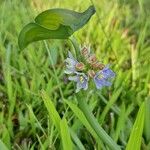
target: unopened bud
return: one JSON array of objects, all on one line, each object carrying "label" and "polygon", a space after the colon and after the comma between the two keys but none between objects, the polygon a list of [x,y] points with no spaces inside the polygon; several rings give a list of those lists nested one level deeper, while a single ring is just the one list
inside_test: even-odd
[{"label": "unopened bud", "polygon": [[91,64],[91,67],[95,69],[99,68],[98,67],[99,62],[97,60],[96,62]]},{"label": "unopened bud", "polygon": [[102,70],[105,66],[105,65],[99,62],[97,62],[91,65],[94,69],[98,69]]},{"label": "unopened bud", "polygon": [[95,54],[94,54],[90,56],[87,60],[89,64],[95,64],[97,62],[97,58],[96,58]]},{"label": "unopened bud", "polygon": [[89,51],[87,47],[83,47],[81,51],[82,56],[87,57],[88,57],[89,53]]},{"label": "unopened bud", "polygon": [[79,71],[81,71],[85,69],[85,65],[81,62],[76,64],[76,69]]},{"label": "unopened bud", "polygon": [[93,70],[89,70],[88,73],[88,74],[92,79],[95,75],[95,72]]},{"label": "unopened bud", "polygon": [[100,63],[98,63],[98,69],[102,70],[105,66],[104,64]]}]

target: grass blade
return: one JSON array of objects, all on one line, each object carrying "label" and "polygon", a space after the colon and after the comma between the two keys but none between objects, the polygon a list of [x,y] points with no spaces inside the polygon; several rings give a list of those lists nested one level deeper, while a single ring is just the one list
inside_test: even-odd
[{"label": "grass blade", "polygon": [[86,118],[82,112],[76,105],[71,102],[67,101],[65,101],[74,113],[75,115],[82,123],[92,135],[94,138],[98,139],[98,138],[95,132],[92,128],[88,122]]},{"label": "grass blade", "polygon": [[105,118],[108,112],[113,105],[117,100],[123,89],[122,87],[115,92],[114,93],[111,98],[108,102],[103,111],[100,117],[100,123],[103,124]]},{"label": "grass blade", "polygon": [[73,145],[71,140],[69,131],[66,119],[64,118],[63,118],[60,123],[60,130],[62,142],[63,148],[65,150],[69,149],[67,150],[72,150],[73,148],[72,147]]},{"label": "grass blade", "polygon": [[142,135],[144,124],[145,108],[145,103],[142,103],[142,104],[137,115],[136,119],[131,132],[129,140],[127,145],[126,150],[134,150],[132,149],[136,150],[140,150],[141,143],[142,139]]},{"label": "grass blade", "polygon": [[144,128],[144,132],[146,139],[147,143],[149,143],[150,141],[150,99],[147,99],[145,103],[145,117]]},{"label": "grass blade", "polygon": [[3,150],[8,150],[8,149],[4,143],[0,140],[0,149]]},{"label": "grass blade", "polygon": [[49,115],[51,119],[59,132],[60,130],[60,123],[61,119],[56,109],[55,108],[54,104],[53,103],[49,97],[44,90],[43,92],[42,90],[42,96],[45,106],[47,109]]},{"label": "grass blade", "polygon": [[84,146],[83,145],[78,137],[74,131],[70,128],[70,133],[73,140],[77,146],[78,146],[79,150],[85,150]]},{"label": "grass blade", "polygon": [[125,104],[123,103],[121,107],[121,111],[118,119],[116,130],[114,138],[116,142],[118,140],[121,130],[124,128],[126,116],[125,115]]}]

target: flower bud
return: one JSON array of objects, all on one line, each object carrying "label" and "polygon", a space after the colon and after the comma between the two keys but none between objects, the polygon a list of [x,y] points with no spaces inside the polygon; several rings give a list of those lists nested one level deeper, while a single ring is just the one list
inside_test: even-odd
[{"label": "flower bud", "polygon": [[95,64],[97,62],[97,58],[96,58],[95,54],[92,54],[87,60],[89,64]]},{"label": "flower bud", "polygon": [[105,65],[101,63],[98,63],[97,68],[101,70],[105,67]]},{"label": "flower bud", "polygon": [[81,62],[80,62],[75,65],[77,66],[75,66],[78,71],[81,71],[85,69],[85,65]]},{"label": "flower bud", "polygon": [[89,52],[88,48],[84,46],[81,51],[82,57],[83,55],[86,59],[88,57],[89,53]]},{"label": "flower bud", "polygon": [[92,79],[95,75],[95,72],[93,70],[89,70],[88,73],[88,74]]},{"label": "flower bud", "polygon": [[93,69],[98,69],[102,70],[105,66],[105,65],[99,62],[95,62],[97,63],[91,64],[91,67],[93,67]]}]

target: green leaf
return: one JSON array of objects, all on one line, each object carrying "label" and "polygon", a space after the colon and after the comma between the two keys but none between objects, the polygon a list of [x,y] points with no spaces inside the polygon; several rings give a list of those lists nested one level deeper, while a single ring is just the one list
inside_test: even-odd
[{"label": "green leaf", "polygon": [[91,17],[95,12],[95,10],[94,6],[90,6],[87,10],[82,13],[76,12],[71,10],[63,9],[50,9],[45,11],[41,13],[35,18],[35,21],[36,22],[27,24],[21,31],[19,35],[18,42],[20,49],[24,49],[29,43],[36,41],[47,39],[66,39],[70,37],[73,33],[81,28],[88,22]]},{"label": "green leaf", "polygon": [[38,141],[40,145],[40,149],[43,150],[45,150],[44,145],[43,145],[41,140],[38,134],[36,134]]},{"label": "green leaf", "polygon": [[[74,113],[76,116],[82,123],[87,129],[95,139],[99,140],[99,138],[97,136],[94,130],[88,122],[82,111],[74,104],[73,103],[66,100],[65,99],[65,103],[69,104],[68,105]],[[97,141],[99,142],[101,141]]]},{"label": "green leaf", "polygon": [[35,18],[35,22],[46,28],[50,29],[51,30],[56,30],[58,29],[60,25],[69,26],[73,31],[74,32],[81,28],[87,23],[91,16],[95,13],[95,9],[94,6],[90,6],[85,12],[81,13],[76,12],[71,10],[63,9],[50,9],[45,11],[41,13]]},{"label": "green leaf", "polygon": [[144,133],[146,138],[146,142],[149,143],[150,141],[150,99],[148,98],[145,103],[145,116],[144,129]]},{"label": "green leaf", "polygon": [[123,103],[121,107],[121,111],[120,111],[118,120],[116,128],[116,130],[114,138],[117,143],[117,141],[118,139],[121,131],[123,130],[125,123],[126,119],[125,112],[125,104]]},{"label": "green leaf", "polygon": [[111,98],[108,102],[103,111],[100,117],[100,123],[103,124],[105,118],[108,113],[108,112],[110,109],[118,99],[118,98],[121,93],[123,89],[122,87],[120,88],[114,92]]},{"label": "green leaf", "polygon": [[67,150],[72,150],[73,149],[72,146],[73,146],[70,136],[69,130],[66,119],[64,118],[63,118],[60,123],[60,130],[62,142],[63,148],[65,150],[69,149]]},{"label": "green leaf", "polygon": [[138,113],[134,124],[131,132],[129,140],[127,145],[126,150],[134,150],[132,149],[136,150],[140,150],[142,138],[143,129],[144,125],[145,109],[145,104],[144,101],[140,108]]},{"label": "green leaf", "polygon": [[37,126],[35,125],[35,121],[37,123],[39,129],[41,129],[41,130],[45,136],[47,136],[43,128],[42,127],[41,123],[39,122],[33,111],[31,106],[29,105],[27,105],[29,112],[29,114],[31,126],[34,132],[36,132],[36,128]]},{"label": "green leaf", "polygon": [[0,140],[0,149],[3,150],[8,150],[8,149],[4,143]]},{"label": "green leaf", "polygon": [[20,33],[19,37],[18,42],[20,49],[24,49],[29,43],[41,40],[50,39],[65,39],[69,37],[73,32],[69,26],[65,26],[61,25],[60,26],[58,29],[54,30],[50,30],[39,25],[40,24],[34,23],[30,23],[28,24],[24,27]]},{"label": "green leaf", "polygon": [[42,98],[44,102],[46,109],[47,107],[48,114],[54,124],[59,132],[60,132],[60,123],[61,119],[53,103],[45,91],[42,91]]},{"label": "green leaf", "polygon": [[78,147],[79,150],[85,150],[85,149],[83,145],[78,137],[74,131],[70,128],[70,130],[69,130],[72,138],[74,142]]}]

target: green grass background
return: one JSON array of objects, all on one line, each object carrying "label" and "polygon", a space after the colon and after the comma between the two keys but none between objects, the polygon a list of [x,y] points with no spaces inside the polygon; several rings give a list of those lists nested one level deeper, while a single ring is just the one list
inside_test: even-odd
[{"label": "green grass background", "polygon": [[[63,72],[65,68],[64,65],[64,60],[67,56],[67,51],[74,48],[68,40],[50,40],[38,42],[31,44],[21,52],[18,46],[18,35],[23,26],[32,21],[37,14],[47,9],[59,7],[66,8],[78,11],[84,11],[89,5],[94,4],[96,8],[97,12],[84,28],[75,33],[75,35],[81,45],[85,44],[90,44],[92,49],[100,60],[106,64],[110,63],[112,68],[116,74],[116,77],[111,88],[105,88],[100,91],[93,92],[92,88],[87,94],[87,101],[96,118],[108,134],[120,145],[122,149],[126,149],[131,132],[134,134],[127,150],[132,150],[133,143],[138,142],[134,145],[141,145],[141,150],[150,150],[150,2],[147,0],[92,0],[33,0],[0,0],[0,140],[0,150],[10,149],[23,150],[30,150],[37,149],[48,150],[57,150],[62,149],[69,150],[73,149],[100,150],[108,150],[109,148],[101,141],[97,140],[94,132],[85,119],[81,111],[78,110],[76,97],[73,83],[67,81]],[[137,116],[139,108],[144,101],[146,104],[143,109],[145,116],[139,114],[134,128],[132,128]],[[144,130],[142,123],[144,120]],[[134,147],[135,150],[138,150],[139,148]],[[80,99],[85,101],[84,97]],[[144,134],[138,134],[140,131]],[[136,130],[135,133],[132,129]]]}]

